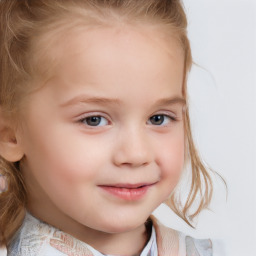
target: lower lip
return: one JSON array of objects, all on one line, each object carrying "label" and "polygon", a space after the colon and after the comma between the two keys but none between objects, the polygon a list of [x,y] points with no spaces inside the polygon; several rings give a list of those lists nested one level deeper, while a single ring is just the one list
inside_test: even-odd
[{"label": "lower lip", "polygon": [[111,194],[124,200],[131,201],[135,201],[143,198],[146,194],[148,190],[152,185],[147,185],[137,188],[126,188],[106,186],[100,186],[103,190]]}]

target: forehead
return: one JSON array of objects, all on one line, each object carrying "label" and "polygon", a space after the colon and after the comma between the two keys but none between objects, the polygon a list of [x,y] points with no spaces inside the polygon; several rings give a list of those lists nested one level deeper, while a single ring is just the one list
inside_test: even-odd
[{"label": "forehead", "polygon": [[127,24],[123,23],[121,24],[114,23],[112,24],[106,24],[102,25],[92,24],[80,25],[72,27],[66,27],[62,24],[63,27],[45,31],[34,37],[31,44],[32,48],[32,58],[34,55],[37,60],[44,59],[49,63],[59,60],[68,55],[78,53],[83,47],[83,50],[95,44],[103,49],[105,44],[109,42],[114,45],[118,45],[121,43],[125,44],[129,47],[133,45],[133,41],[140,39],[143,49],[145,45],[151,45],[152,48],[162,50],[164,55],[181,55],[184,59],[184,52],[176,32],[169,27],[163,25],[149,24]]},{"label": "forehead", "polygon": [[105,70],[108,68],[114,70],[118,68],[119,72],[122,70],[122,72],[134,71],[135,73],[143,67],[151,71],[170,68],[170,63],[174,61],[178,64],[171,67],[173,71],[183,69],[184,59],[184,52],[176,39],[170,35],[168,35],[162,30],[156,28],[127,26],[119,27],[100,27],[87,29],[87,28],[76,31],[72,31],[67,39],[62,40],[52,48],[58,48],[52,52],[53,56],[58,50],[61,54],[55,58],[59,60],[57,71],[62,71],[68,64],[69,66],[71,57],[75,61],[81,61],[84,65],[79,66],[85,72],[96,68]]},{"label": "forehead", "polygon": [[121,45],[131,48],[131,47],[138,46],[138,44],[144,48],[147,47],[151,47],[160,50],[163,54],[172,56],[176,55],[183,55],[183,51],[181,47],[177,36],[169,30],[163,26],[144,25],[121,24],[119,25],[112,24],[110,25],[100,25],[80,27],[76,27],[67,31],[64,30],[62,34],[58,37],[55,38],[58,44],[57,47],[61,48],[66,50],[73,46],[73,54],[77,48],[77,52],[83,48],[85,49],[95,45],[102,48],[110,43],[114,46]]},{"label": "forehead", "polygon": [[[101,54],[105,55],[107,51],[115,50],[116,51],[126,49],[127,55],[132,54],[136,51],[140,52],[138,59],[144,54],[151,54],[153,58],[157,50],[159,55],[162,55],[169,58],[184,59],[184,53],[176,37],[169,32],[169,33],[162,27],[145,26],[125,25],[124,24],[117,26],[89,27],[83,29],[70,31],[69,37],[65,38],[61,37],[57,47],[63,50],[62,58],[67,58],[71,55],[79,54],[84,51],[87,51],[95,54],[95,50]],[[124,57],[126,55],[122,52]]]},{"label": "forehead", "polygon": [[[166,88],[174,90],[176,95],[182,95],[182,90],[184,70],[184,54],[182,49],[177,40],[170,33],[166,33],[163,29],[147,26],[124,26],[84,27],[78,28],[64,33],[59,37],[52,38],[55,42],[44,55],[46,68],[50,69],[54,86],[59,87],[58,94],[64,92],[74,91],[74,88],[82,87],[86,84],[94,85],[86,89],[98,89],[104,94],[112,90],[114,94],[121,90],[132,86],[136,89],[140,88],[144,92],[148,91],[150,86],[161,84],[166,85]],[[163,98],[167,92],[163,89]],[[46,41],[50,34],[43,39]]]}]

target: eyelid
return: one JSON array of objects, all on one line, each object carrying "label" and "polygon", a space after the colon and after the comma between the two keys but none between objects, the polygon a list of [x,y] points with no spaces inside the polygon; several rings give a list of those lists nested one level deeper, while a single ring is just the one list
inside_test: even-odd
[{"label": "eyelid", "polygon": [[111,119],[108,114],[104,113],[106,112],[98,111],[89,111],[78,115],[74,118],[78,119],[76,120],[89,117],[94,116],[100,116],[104,117],[108,119]]},{"label": "eyelid", "polygon": [[177,113],[176,113],[172,111],[164,110],[160,110],[152,114],[149,118],[156,115],[162,115],[170,117],[172,119],[177,119],[178,117]]}]

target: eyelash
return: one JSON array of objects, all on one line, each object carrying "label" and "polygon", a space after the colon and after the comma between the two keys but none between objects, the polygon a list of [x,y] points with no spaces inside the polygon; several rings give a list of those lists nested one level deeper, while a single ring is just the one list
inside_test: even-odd
[{"label": "eyelash", "polygon": [[[96,128],[97,127],[101,127],[109,125],[111,123],[108,118],[102,115],[98,114],[93,114],[82,118],[77,121],[82,124],[92,128],[92,127]],[[152,124],[153,126],[166,127],[170,122],[174,122],[178,121],[177,118],[172,115],[168,114],[159,113],[159,114],[152,115],[147,121],[147,124],[151,124],[148,122],[152,122],[153,118],[160,117],[160,124]],[[99,124],[94,125],[92,125],[88,124],[90,118],[100,118],[99,123],[100,124],[101,121],[105,119],[105,123],[102,125],[98,125]],[[162,124],[164,123],[166,118],[169,119],[168,123],[166,124]],[[161,119],[162,117],[162,121]]]}]

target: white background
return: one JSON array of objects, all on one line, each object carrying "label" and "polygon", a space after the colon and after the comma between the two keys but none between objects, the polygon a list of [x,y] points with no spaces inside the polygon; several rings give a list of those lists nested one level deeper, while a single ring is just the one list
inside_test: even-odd
[{"label": "white background", "polygon": [[194,61],[199,65],[193,67],[189,81],[189,85],[192,124],[196,143],[204,160],[215,170],[219,172],[226,180],[228,185],[228,195],[226,200],[225,190],[221,182],[215,182],[216,188],[212,205],[210,211],[204,211],[198,219],[197,230],[192,230],[173,215],[163,206],[156,211],[156,215],[166,224],[198,237],[210,237],[221,240],[226,253],[219,255],[236,256],[256,256],[256,250],[256,145],[256,22],[256,0],[184,0],[185,7],[188,15],[189,31]]}]

